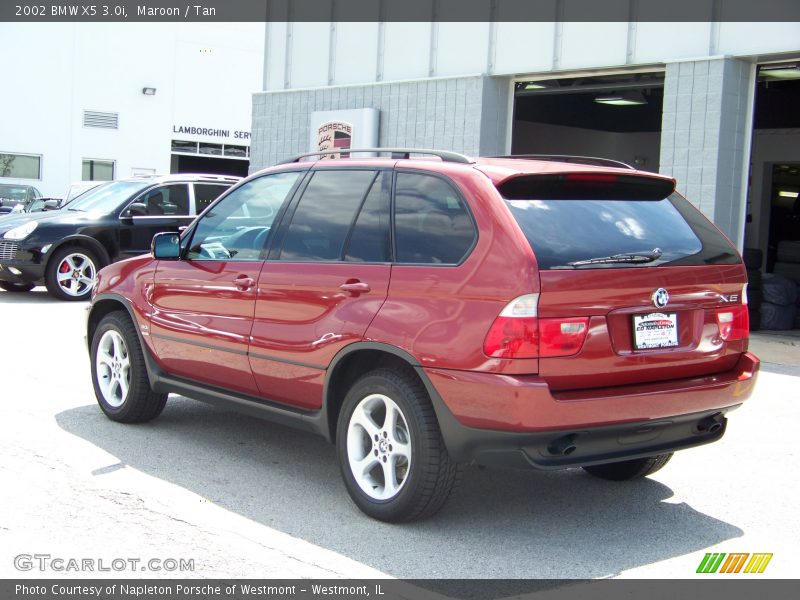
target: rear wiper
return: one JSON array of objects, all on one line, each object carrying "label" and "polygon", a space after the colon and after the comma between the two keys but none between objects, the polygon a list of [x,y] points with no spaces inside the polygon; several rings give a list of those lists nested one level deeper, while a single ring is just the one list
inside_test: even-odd
[{"label": "rear wiper", "polygon": [[625,263],[647,263],[655,261],[662,256],[663,252],[658,247],[651,251],[639,253],[623,253],[610,256],[593,258],[570,262],[566,264],[571,267],[577,267],[587,265],[602,264]]}]

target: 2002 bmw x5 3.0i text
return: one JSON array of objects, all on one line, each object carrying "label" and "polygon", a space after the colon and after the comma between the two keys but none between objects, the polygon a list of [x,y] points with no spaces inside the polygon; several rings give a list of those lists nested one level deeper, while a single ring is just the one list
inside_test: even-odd
[{"label": "2002 bmw x5 3.0i text", "polygon": [[343,480],[352,499],[368,516],[387,521],[409,521],[439,510],[457,484],[462,463],[545,469],[580,467],[598,477],[627,481],[661,469],[675,451],[721,439],[727,414],[750,396],[760,361],[749,352],[745,270],[736,248],[675,189],[674,180],[603,160],[574,162],[572,158],[470,158],[449,152],[392,150],[390,156],[317,160],[304,156],[257,173],[225,193],[181,235],[165,232],[154,237],[152,254],[116,263],[100,271],[86,326],[93,382],[100,408],[116,422],[142,422],[158,416],[172,392],[317,432],[337,446]]}]

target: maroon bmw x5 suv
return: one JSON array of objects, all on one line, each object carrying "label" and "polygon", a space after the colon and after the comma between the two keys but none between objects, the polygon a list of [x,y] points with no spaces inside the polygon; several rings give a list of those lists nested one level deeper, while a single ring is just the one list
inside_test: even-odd
[{"label": "maroon bmw x5 suv", "polygon": [[172,392],[316,432],[336,444],[345,486],[359,509],[384,521],[407,521],[431,515],[447,501],[465,463],[540,469],[578,467],[605,479],[628,480],[651,474],[666,463],[674,451],[721,439],[729,413],[751,395],[760,361],[749,352],[745,269],[737,251],[723,234],[674,189],[676,181],[606,160],[548,156],[473,158],[442,151],[372,150],[370,157],[319,161],[320,155],[304,155],[253,175],[223,194],[182,233],[157,234],[151,254],[110,265],[99,273],[86,326],[93,382],[100,408],[113,420],[133,423],[154,419]]}]

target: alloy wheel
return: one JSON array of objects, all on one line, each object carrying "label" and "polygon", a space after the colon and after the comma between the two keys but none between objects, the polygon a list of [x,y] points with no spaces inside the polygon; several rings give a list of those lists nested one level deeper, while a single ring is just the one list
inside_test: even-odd
[{"label": "alloy wheel", "polygon": [[64,257],[58,265],[56,273],[56,278],[59,286],[64,293],[73,297],[78,297],[86,295],[91,289],[96,276],[96,267],[92,259],[85,254],[76,252],[68,254]]},{"label": "alloy wheel", "polygon": [[130,368],[131,364],[127,346],[121,334],[114,330],[109,330],[104,333],[99,342],[96,357],[96,364],[97,382],[104,400],[113,408],[119,408],[126,401],[130,384]]},{"label": "alloy wheel", "polygon": [[405,484],[411,467],[412,451],[408,426],[404,415],[396,403],[390,398],[382,394],[373,394],[362,399],[356,407],[350,419],[347,434],[347,455],[350,469],[356,482],[363,492],[374,500],[390,500],[398,494]]}]

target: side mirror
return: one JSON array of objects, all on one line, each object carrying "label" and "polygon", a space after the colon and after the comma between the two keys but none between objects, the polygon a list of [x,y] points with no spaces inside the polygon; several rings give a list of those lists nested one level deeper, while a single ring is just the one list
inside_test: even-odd
[{"label": "side mirror", "polygon": [[151,248],[151,254],[155,259],[166,260],[176,260],[180,258],[181,251],[180,238],[179,233],[169,232],[156,233],[153,238]]},{"label": "side mirror", "polygon": [[50,199],[45,201],[43,209],[44,211],[55,210],[59,209],[62,200],[56,199]]},{"label": "side mirror", "polygon": [[127,217],[144,216],[148,215],[148,209],[146,204],[138,202],[134,202],[128,206],[128,208],[124,211],[123,216]]}]

